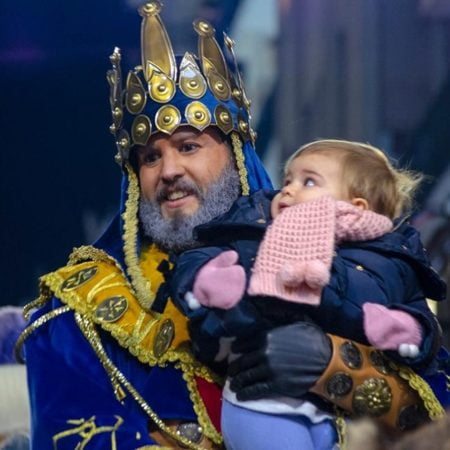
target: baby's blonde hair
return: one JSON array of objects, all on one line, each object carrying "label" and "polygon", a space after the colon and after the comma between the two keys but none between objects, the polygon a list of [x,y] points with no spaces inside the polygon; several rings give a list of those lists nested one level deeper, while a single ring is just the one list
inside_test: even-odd
[{"label": "baby's blonde hair", "polygon": [[361,197],[367,200],[370,209],[377,213],[385,215],[392,219],[398,217],[411,209],[413,205],[414,195],[423,177],[420,173],[402,169],[396,169],[381,150],[368,144],[357,142],[342,140],[327,139],[314,141],[299,148],[288,160],[285,166],[285,171],[293,160],[302,155],[309,153],[320,153],[342,158],[343,178],[344,187],[349,198]]}]

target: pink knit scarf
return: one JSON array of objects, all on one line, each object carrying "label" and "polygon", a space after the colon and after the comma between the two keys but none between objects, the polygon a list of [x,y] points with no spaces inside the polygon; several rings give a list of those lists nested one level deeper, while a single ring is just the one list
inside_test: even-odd
[{"label": "pink knit scarf", "polygon": [[327,195],[316,200],[298,204],[284,209],[274,220],[272,224],[267,230],[258,252],[248,290],[250,295],[274,296],[285,300],[318,306],[323,287],[329,282],[331,264],[336,245],[344,241],[358,241],[374,239],[392,230],[392,223],[390,219],[373,211],[363,210],[343,201],[337,201]]}]

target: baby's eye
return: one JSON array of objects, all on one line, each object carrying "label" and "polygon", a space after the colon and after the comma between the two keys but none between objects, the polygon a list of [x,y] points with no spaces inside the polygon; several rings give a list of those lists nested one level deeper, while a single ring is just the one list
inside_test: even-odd
[{"label": "baby's eye", "polygon": [[286,186],[290,184],[291,182],[291,180],[289,179],[285,179],[283,183],[283,186]]},{"label": "baby's eye", "polygon": [[305,179],[303,185],[307,187],[317,186],[316,185],[316,183],[314,179],[309,177]]}]

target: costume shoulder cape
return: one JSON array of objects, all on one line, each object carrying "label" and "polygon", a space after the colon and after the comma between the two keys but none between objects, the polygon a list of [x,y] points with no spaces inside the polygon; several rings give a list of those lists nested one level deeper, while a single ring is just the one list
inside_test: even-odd
[{"label": "costume shoulder cape", "polygon": [[[190,352],[186,319],[169,300],[164,312],[160,314],[145,310],[140,304],[132,287],[119,264],[104,251],[91,246],[78,248],[72,254],[67,265],[40,278],[41,294],[36,301],[29,305],[27,309],[43,305],[56,296],[64,306],[53,309],[37,319],[28,328],[24,338],[44,323],[64,312],[73,311],[78,325],[104,367],[110,378],[116,396],[119,401],[129,393],[141,406],[150,418],[165,432],[166,427],[146,402],[132,386],[129,380],[122,379],[117,373],[117,369],[104,351],[98,330],[103,330],[112,336],[118,344],[145,365],[164,368],[171,362],[176,369],[180,369],[188,390],[193,407],[205,435],[218,444],[223,439],[211,420],[207,405],[203,401],[199,391],[199,381],[214,382],[219,381],[209,369],[197,362]],[[162,274],[156,269],[165,255],[152,248],[142,261],[142,269],[145,276],[150,277],[152,286],[158,286],[162,281]]]}]

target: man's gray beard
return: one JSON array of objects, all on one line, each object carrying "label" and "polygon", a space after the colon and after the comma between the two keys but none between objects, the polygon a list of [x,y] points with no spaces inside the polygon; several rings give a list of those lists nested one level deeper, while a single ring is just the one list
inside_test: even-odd
[{"label": "man's gray beard", "polygon": [[212,219],[228,211],[240,193],[240,180],[238,172],[231,160],[216,180],[208,186],[206,192],[202,192],[198,186],[191,182],[186,186],[184,181],[174,182],[172,186],[183,187],[189,187],[191,191],[195,191],[200,204],[199,209],[191,215],[186,215],[180,212],[171,219],[167,219],[162,216],[161,209],[159,202],[146,200],[141,197],[140,202],[139,215],[145,235],[148,237],[162,249],[168,251],[181,251],[198,246],[199,242],[193,239],[193,229],[198,225],[206,223]]}]

